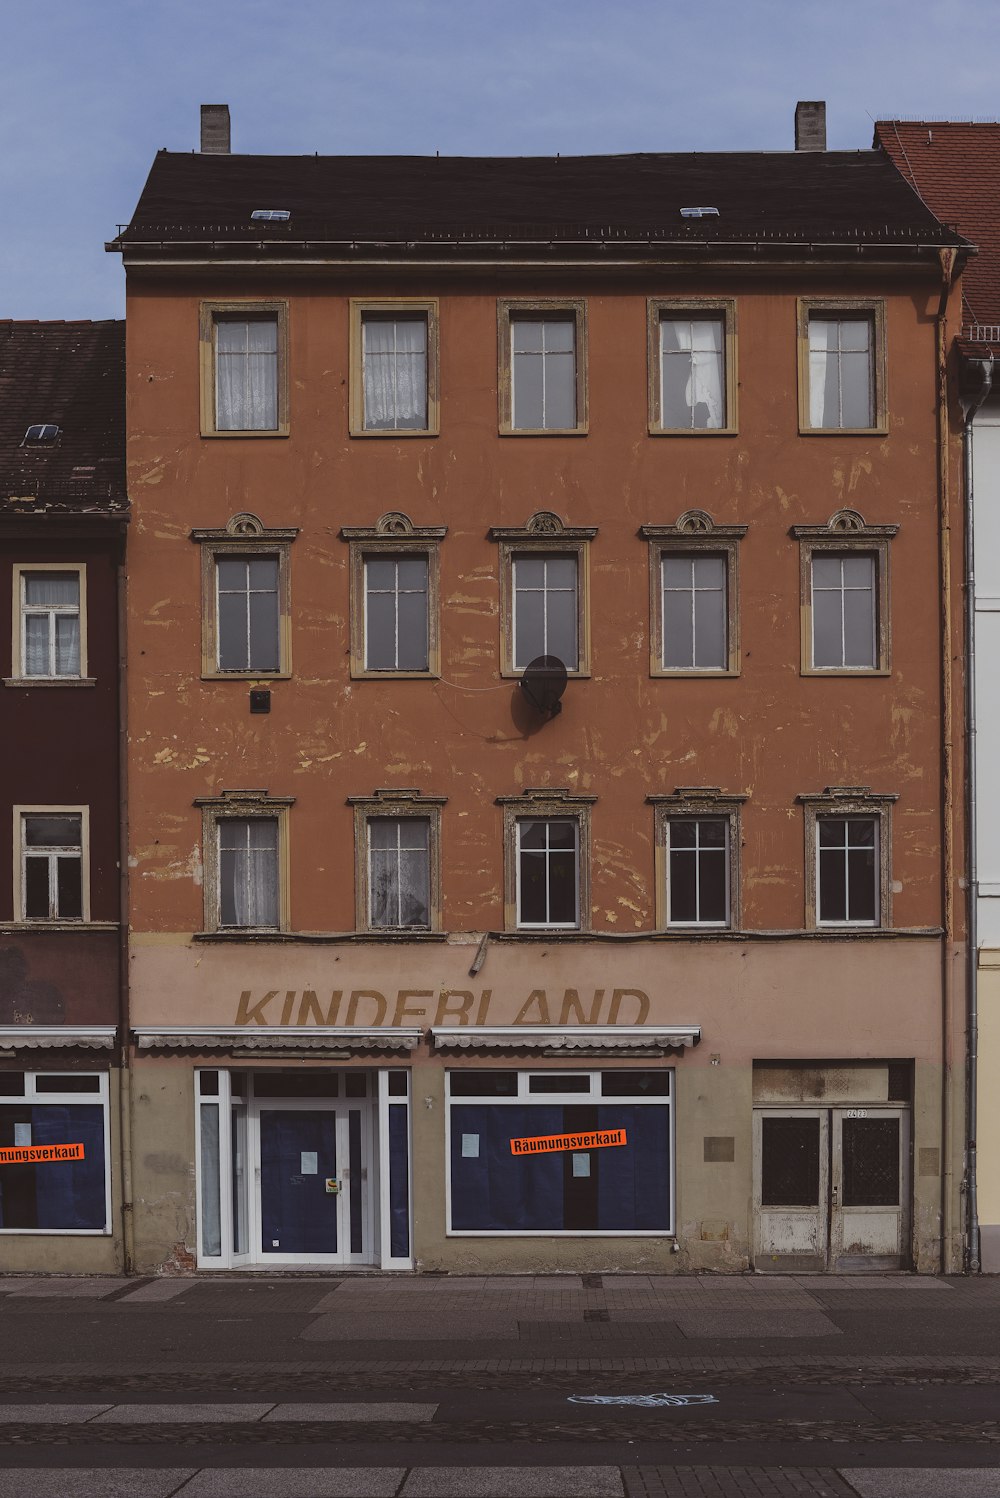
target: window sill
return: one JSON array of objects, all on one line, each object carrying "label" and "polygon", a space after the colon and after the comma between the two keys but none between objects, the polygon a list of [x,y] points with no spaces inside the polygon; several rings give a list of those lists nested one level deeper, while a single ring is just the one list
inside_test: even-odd
[{"label": "window sill", "polygon": [[261,681],[270,682],[281,680],[290,680],[292,676],[291,671],[279,671],[273,672],[248,670],[248,671],[219,672],[203,671],[200,679],[204,681],[222,682],[229,681],[241,683]]},{"label": "window sill", "polygon": [[742,672],[738,669],[714,668],[677,668],[651,667],[650,676],[654,679],[684,679],[688,680],[709,679],[713,680],[724,679],[738,679]]},{"label": "window sill", "polygon": [[[501,680],[518,682],[523,679],[526,668],[513,668],[504,666],[500,672]],[[567,670],[567,681],[591,679],[592,673],[589,667],[585,669]]]},{"label": "window sill", "polygon": [[541,429],[522,429],[500,425],[498,434],[502,437],[581,437],[589,435],[589,425],[585,424],[574,428],[568,429],[545,428]]},{"label": "window sill", "polygon": [[393,429],[364,429],[351,427],[349,433],[352,438],[376,439],[397,438],[409,439],[420,438],[437,438],[440,434],[440,427],[431,427],[420,429],[409,428]]},{"label": "window sill", "polygon": [[118,931],[120,923],[115,921],[51,920],[38,919],[0,923],[0,934],[19,934],[29,932],[66,933],[105,931]]},{"label": "window sill", "polygon": [[4,687],[19,688],[59,688],[63,687],[78,688],[96,687],[98,679],[91,677],[13,677],[1,679]]},{"label": "window sill", "polygon": [[286,426],[277,429],[221,430],[212,430],[202,429],[200,434],[203,439],[265,439],[286,438],[290,435],[288,426]]},{"label": "window sill", "polygon": [[891,668],[881,666],[872,668],[858,667],[835,667],[821,668],[802,666],[800,672],[801,677],[818,678],[886,678],[892,675]]},{"label": "window sill", "polygon": [[440,680],[440,670],[369,670],[352,666],[350,674],[352,680],[383,681],[414,680],[424,680],[435,681]]},{"label": "window sill", "polygon": [[729,437],[739,435],[739,429],[735,427],[711,428],[667,428],[650,424],[647,429],[650,436],[659,437]]},{"label": "window sill", "polygon": [[816,428],[800,425],[799,434],[805,436],[834,437],[851,436],[862,436],[875,437],[888,435],[889,428],[887,423],[865,428]]}]

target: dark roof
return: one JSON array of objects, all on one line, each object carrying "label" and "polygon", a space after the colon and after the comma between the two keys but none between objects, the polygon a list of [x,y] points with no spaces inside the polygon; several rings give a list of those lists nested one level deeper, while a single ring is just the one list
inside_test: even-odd
[{"label": "dark roof", "polygon": [[[212,242],[283,245],[293,254],[303,243],[414,245],[569,242],[578,244],[762,242],[912,244],[957,244],[958,236],[941,225],[880,151],[848,152],[658,154],[542,158],[262,156],[158,153],[131,222],[109,249],[139,244],[170,245],[176,253]],[[290,222],[251,226],[252,210],[290,209]],[[718,217],[683,219],[679,210],[693,205],[718,208]]]},{"label": "dark roof", "polygon": [[875,128],[875,138],[932,211],[956,224],[962,234],[976,244],[980,252],[970,260],[962,279],[964,302],[963,330],[973,342],[1000,343],[1000,338],[975,338],[973,330],[991,327],[1000,334],[1000,123],[978,123],[954,121],[878,121]]},{"label": "dark roof", "polygon": [[[123,321],[0,321],[0,517],[43,511],[118,513],[127,510],[125,471],[125,326]],[[47,423],[62,429],[55,443],[24,444],[27,427]]]}]

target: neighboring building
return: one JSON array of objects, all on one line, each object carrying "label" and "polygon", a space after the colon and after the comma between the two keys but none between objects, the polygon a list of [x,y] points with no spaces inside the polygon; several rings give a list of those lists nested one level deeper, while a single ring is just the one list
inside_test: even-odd
[{"label": "neighboring building", "polygon": [[[961,703],[941,688],[955,649],[939,599],[944,570],[961,573],[960,496],[948,496],[958,446],[940,418],[938,338],[965,254],[879,151],[719,154],[521,159],[230,156],[226,114],[199,154],[158,153],[131,223],[113,244],[127,267],[130,491],[129,747],[136,1267],[351,1264],[448,1269],[956,1268],[960,1261],[962,984],[951,743],[961,752]],[[559,657],[569,673],[557,716],[558,667],[523,673],[540,656]]]},{"label": "neighboring building", "polygon": [[1000,346],[1000,123],[881,121],[874,137],[933,212],[975,243],[978,251],[962,278],[962,305],[953,304],[948,329],[955,370],[956,402],[965,421],[969,522],[975,553],[969,559],[970,608],[967,647],[974,662],[974,693],[969,700],[972,724],[968,786],[976,808],[969,825],[976,835],[969,848],[972,911],[970,993],[970,1088],[973,1117],[970,1172],[966,1180],[971,1221],[969,1264],[993,1272],[1000,1271],[1000,998],[1000,690],[996,663],[1000,657],[1000,394],[994,378],[994,357]]},{"label": "neighboring building", "polygon": [[120,680],[119,601],[127,512],[124,445],[125,337],[122,322],[5,322],[0,322],[0,616],[11,622],[0,689],[3,729],[0,741],[1,818],[13,856],[0,859],[0,1258],[5,1269],[111,1272],[124,1266],[118,1171],[122,999],[119,788]]}]

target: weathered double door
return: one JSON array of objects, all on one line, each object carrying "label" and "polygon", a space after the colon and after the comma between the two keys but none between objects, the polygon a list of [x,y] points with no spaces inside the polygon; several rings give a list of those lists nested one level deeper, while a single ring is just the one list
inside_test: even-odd
[{"label": "weathered double door", "polygon": [[755,1268],[766,1271],[874,1271],[909,1267],[910,1141],[907,1108],[869,1106],[754,1110],[754,1176]]}]

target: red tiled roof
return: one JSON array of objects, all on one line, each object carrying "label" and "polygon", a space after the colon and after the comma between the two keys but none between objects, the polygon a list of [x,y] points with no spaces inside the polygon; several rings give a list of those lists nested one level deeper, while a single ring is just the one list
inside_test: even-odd
[{"label": "red tiled roof", "polygon": [[[0,321],[0,516],[46,511],[123,513],[127,508],[125,472],[125,326],[123,321]],[[61,429],[54,444],[23,444],[28,426],[52,423]],[[32,496],[35,502],[11,504],[10,495],[23,501]]]},{"label": "red tiled roof", "polygon": [[[940,224],[880,151],[836,152],[711,153],[562,157],[300,157],[159,152],[129,226],[109,248],[169,245],[177,256],[208,242],[225,242],[256,254],[262,242],[275,253],[302,254],[304,242],[406,248],[431,245],[437,255],[448,243],[528,245],[557,241],[581,253],[600,253],[602,245],[740,242],[859,243],[876,246],[959,244],[958,238]],[[251,224],[253,209],[288,209],[288,223]],[[686,219],[680,210],[704,205],[718,210],[718,215]]]},{"label": "red tiled roof", "polygon": [[971,258],[963,274],[965,309],[963,320],[970,342],[1000,346],[1000,123],[979,123],[955,121],[878,121],[875,127],[875,144],[881,146],[930,209],[978,247],[979,253]]}]

